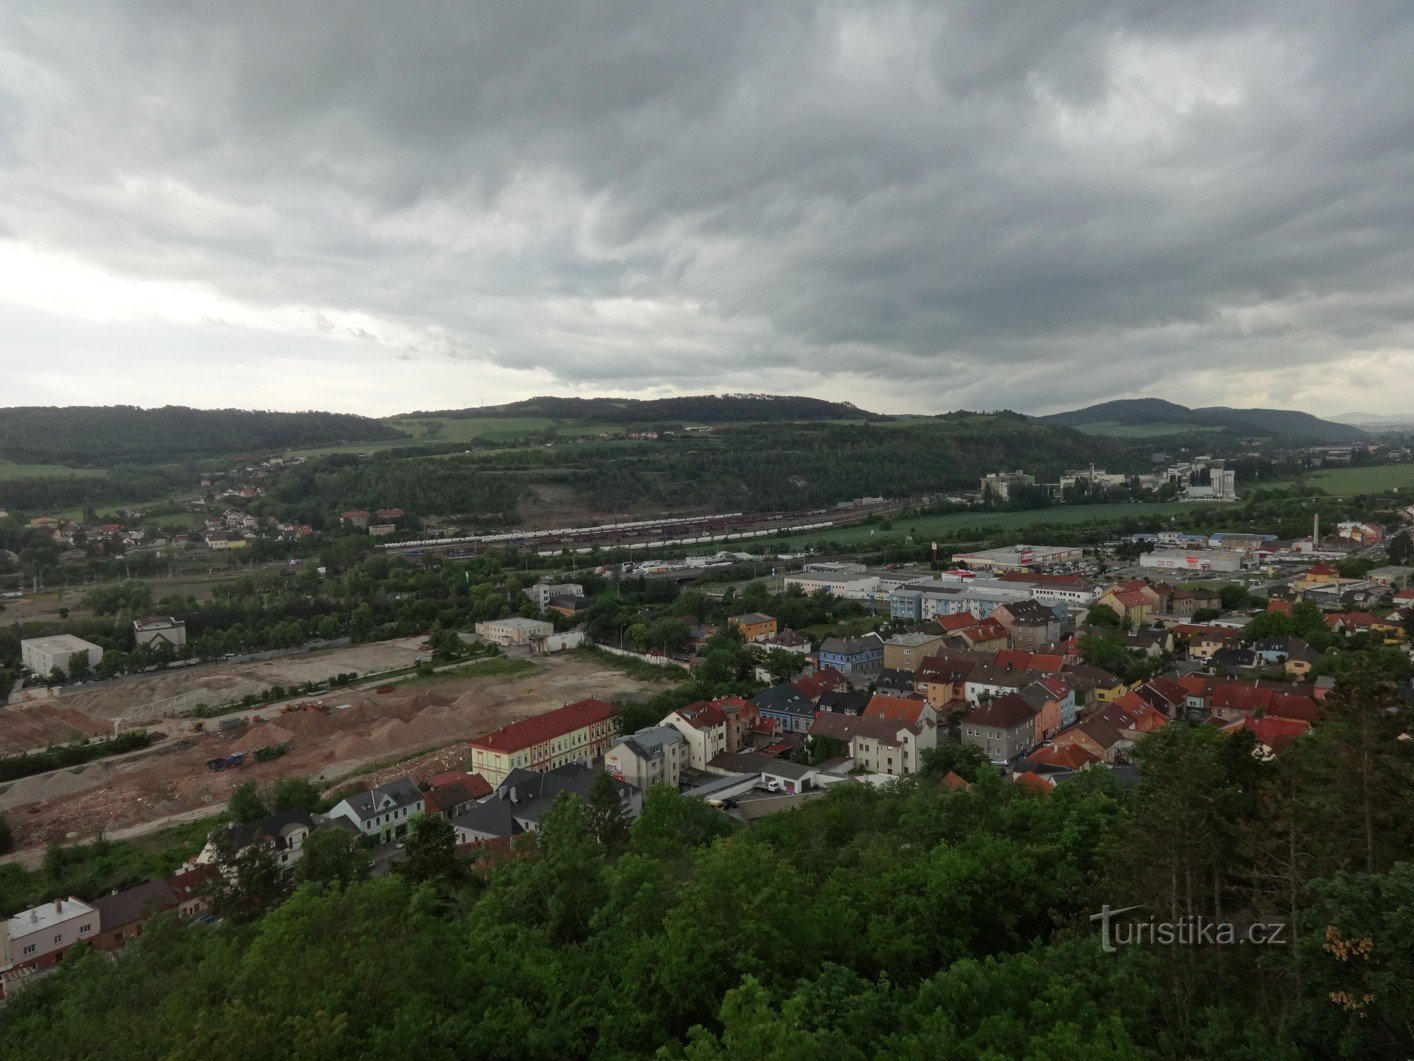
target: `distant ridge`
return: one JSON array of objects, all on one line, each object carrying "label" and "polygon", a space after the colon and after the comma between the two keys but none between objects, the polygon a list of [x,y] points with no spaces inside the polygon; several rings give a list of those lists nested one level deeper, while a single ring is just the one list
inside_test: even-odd
[{"label": "distant ridge", "polygon": [[1243,437],[1269,437],[1297,442],[1331,444],[1353,443],[1368,440],[1369,434],[1358,427],[1319,418],[1311,414],[1297,411],[1255,408],[1206,407],[1195,409],[1157,398],[1115,400],[1072,411],[1036,418],[1041,422],[1083,429],[1087,425],[1113,424],[1140,426],[1159,424],[1176,426],[1175,434],[1181,433],[1184,427],[1218,429]]},{"label": "distant ridge", "polygon": [[781,396],[765,394],[724,394],[651,399],[615,398],[575,398],[540,396],[503,405],[401,414],[391,419],[430,417],[466,418],[489,417],[543,417],[556,420],[584,420],[611,423],[632,423],[678,421],[709,423],[752,421],[770,422],[779,421],[879,420],[887,417],[860,409],[852,404],[799,396]]}]

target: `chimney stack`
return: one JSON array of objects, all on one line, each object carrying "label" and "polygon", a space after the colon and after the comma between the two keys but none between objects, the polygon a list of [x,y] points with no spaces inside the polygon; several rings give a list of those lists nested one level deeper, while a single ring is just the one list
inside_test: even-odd
[{"label": "chimney stack", "polygon": [[61,897],[55,899],[55,913],[61,913],[62,911],[63,900]]}]

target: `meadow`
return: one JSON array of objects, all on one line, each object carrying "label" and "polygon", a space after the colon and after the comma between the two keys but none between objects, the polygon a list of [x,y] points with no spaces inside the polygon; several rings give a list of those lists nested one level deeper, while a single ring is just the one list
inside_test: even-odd
[{"label": "meadow", "polygon": [[13,479],[67,477],[90,477],[101,476],[107,473],[99,469],[82,469],[53,464],[20,464],[0,459],[0,480]]},{"label": "meadow", "polygon": [[1305,479],[1309,484],[1333,495],[1342,497],[1414,491],[1414,463],[1326,469],[1308,474]]}]

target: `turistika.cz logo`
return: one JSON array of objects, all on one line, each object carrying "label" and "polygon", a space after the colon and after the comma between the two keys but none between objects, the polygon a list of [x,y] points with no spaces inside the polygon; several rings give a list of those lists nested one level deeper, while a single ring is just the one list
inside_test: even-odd
[{"label": "turistika.cz logo", "polygon": [[1220,946],[1244,943],[1260,946],[1279,946],[1287,943],[1287,927],[1286,923],[1256,921],[1243,925],[1227,921],[1214,921],[1199,915],[1186,915],[1173,920],[1118,920],[1125,915],[1143,908],[1139,906],[1112,908],[1105,904],[1100,912],[1090,916],[1091,922],[1100,924],[1102,949],[1106,953],[1116,953],[1120,946],[1140,945],[1181,946]]}]

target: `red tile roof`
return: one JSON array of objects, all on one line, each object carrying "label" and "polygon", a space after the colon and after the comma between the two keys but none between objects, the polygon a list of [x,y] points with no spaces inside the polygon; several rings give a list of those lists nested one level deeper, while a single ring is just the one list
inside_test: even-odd
[{"label": "red tile roof", "polygon": [[434,789],[440,788],[451,784],[461,784],[473,798],[481,798],[490,795],[493,790],[489,783],[478,774],[461,771],[445,771],[432,776],[427,779],[428,785]]},{"label": "red tile roof", "polygon": [[1071,744],[1064,747],[1044,745],[1030,753],[1026,758],[1032,763],[1076,770],[1099,761],[1099,757],[1079,744]]},{"label": "red tile roof", "polygon": [[864,718],[879,718],[902,724],[914,724],[919,722],[924,710],[927,706],[926,701],[902,698],[876,693],[870,700],[863,714]]},{"label": "red tile roof", "polygon": [[1020,772],[1013,776],[1013,782],[1028,790],[1050,795],[1053,789],[1053,784],[1034,773],[1028,772]]},{"label": "red tile roof", "polygon": [[1315,702],[1310,696],[1300,694],[1274,693],[1266,713],[1268,717],[1276,717],[1313,723],[1319,721],[1319,712]]},{"label": "red tile roof", "polygon": [[573,703],[539,716],[514,723],[471,741],[472,747],[504,754],[532,747],[591,725],[607,721],[612,717],[613,707],[608,702],[590,698]]},{"label": "red tile roof", "polygon": [[942,780],[942,785],[951,791],[955,791],[970,787],[970,783],[953,771],[949,771]]},{"label": "red tile roof", "polygon": [[1271,749],[1274,754],[1280,754],[1290,743],[1310,728],[1306,723],[1287,719],[1250,717],[1244,720],[1244,728],[1251,730],[1259,744]]},{"label": "red tile roof", "polygon": [[969,613],[961,613],[952,615],[935,615],[933,621],[942,629],[947,632],[956,632],[978,624],[978,620]]}]

